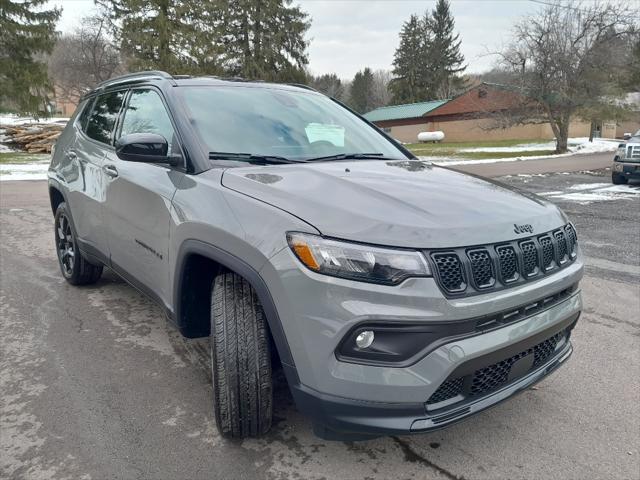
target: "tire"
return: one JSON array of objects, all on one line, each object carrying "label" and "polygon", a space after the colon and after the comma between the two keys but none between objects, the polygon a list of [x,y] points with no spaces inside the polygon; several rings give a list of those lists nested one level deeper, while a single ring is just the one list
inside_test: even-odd
[{"label": "tire", "polygon": [[55,243],[57,256],[61,272],[66,281],[73,285],[85,285],[95,283],[101,276],[103,269],[102,265],[98,266],[91,264],[80,252],[77,247],[77,237],[65,202],[61,202],[57,207],[54,219]]},{"label": "tire", "polygon": [[612,183],[616,185],[626,184],[628,180],[627,178],[621,175],[614,173],[612,173]]},{"label": "tire", "polygon": [[211,303],[211,338],[212,377],[214,396],[214,410],[217,426],[222,436],[236,439],[259,436],[269,431],[272,421],[273,390],[270,345],[264,313],[254,289],[243,277],[231,272],[223,272],[216,276],[212,286]]}]

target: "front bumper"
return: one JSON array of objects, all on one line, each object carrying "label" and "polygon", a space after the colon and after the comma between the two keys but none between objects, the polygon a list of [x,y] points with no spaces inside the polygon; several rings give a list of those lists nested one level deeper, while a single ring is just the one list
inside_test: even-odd
[{"label": "front bumper", "polygon": [[632,162],[616,161],[613,166],[613,170],[616,174],[632,179],[640,179],[640,163],[636,162]]},{"label": "front bumper", "polygon": [[532,351],[539,339],[562,333],[563,339],[549,358],[536,367],[484,395],[457,402],[449,406],[430,411],[428,403],[382,403],[353,400],[320,393],[302,385],[295,386],[292,390],[298,409],[313,419],[315,435],[328,440],[353,440],[373,438],[383,435],[401,435],[421,433],[441,429],[494,406],[507,399],[531,387],[553,372],[568,360],[573,350],[569,336],[579,317],[579,312],[564,321],[524,341],[470,362],[472,368],[485,369],[495,364],[495,359],[508,358],[515,352]]},{"label": "front bumper", "polygon": [[581,256],[558,273],[509,289],[465,298],[445,299],[433,278],[409,279],[398,286],[392,287],[361,283],[320,275],[301,268],[288,248],[273,256],[260,273],[269,285],[295,365],[285,365],[285,372],[299,410],[312,418],[319,435],[331,438],[331,432],[350,433],[367,436],[414,433],[443,427],[491,406],[536,382],[565,362],[572,350],[568,338],[542,366],[537,364],[526,372],[484,395],[477,395],[455,402],[426,404],[439,387],[465,366],[481,368],[496,362],[495,355],[512,356],[517,349],[535,345],[545,334],[553,335],[574,324],[582,308],[580,291],[576,290],[560,302],[493,330],[460,337],[449,337],[406,365],[384,366],[342,361],[335,355],[341,341],[358,324],[376,321],[409,325],[450,324],[523,306],[574,286],[581,280],[583,270]]}]

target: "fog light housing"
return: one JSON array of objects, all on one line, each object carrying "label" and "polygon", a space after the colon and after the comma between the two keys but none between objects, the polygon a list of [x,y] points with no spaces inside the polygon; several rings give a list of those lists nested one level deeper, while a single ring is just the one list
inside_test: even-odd
[{"label": "fog light housing", "polygon": [[365,330],[358,334],[356,338],[355,342],[358,348],[363,349],[370,347],[373,342],[375,338],[374,332],[370,330]]},{"label": "fog light housing", "polygon": [[476,319],[452,322],[412,324],[378,321],[370,321],[353,327],[343,338],[336,349],[335,354],[338,361],[369,365],[403,367],[413,364],[425,355],[428,351],[436,346],[438,341],[444,338],[475,332]]}]

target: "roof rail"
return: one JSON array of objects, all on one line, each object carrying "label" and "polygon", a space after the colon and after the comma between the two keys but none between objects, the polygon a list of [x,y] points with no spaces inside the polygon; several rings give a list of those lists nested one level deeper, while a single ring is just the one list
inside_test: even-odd
[{"label": "roof rail", "polygon": [[147,78],[159,78],[173,80],[173,76],[166,72],[157,70],[146,71],[138,72],[127,74],[109,79],[98,84],[94,89],[95,90],[103,89],[108,86],[135,81],[135,80]]},{"label": "roof rail", "polygon": [[321,93],[316,89],[308,85],[300,83],[287,83],[287,85],[305,89],[308,90],[313,91],[317,93]]},{"label": "roof rail", "polygon": [[266,80],[258,79],[250,79],[238,76],[230,76],[208,75],[202,75],[194,78],[209,78],[222,81],[233,82],[260,83],[264,83]]}]

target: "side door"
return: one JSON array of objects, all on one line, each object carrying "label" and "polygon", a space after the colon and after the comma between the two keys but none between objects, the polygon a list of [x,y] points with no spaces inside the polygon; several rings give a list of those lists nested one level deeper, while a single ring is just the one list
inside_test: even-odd
[{"label": "side door", "polygon": [[117,119],[125,97],[125,91],[114,91],[102,94],[91,100],[76,122],[76,139],[64,154],[71,161],[67,164],[75,166],[65,176],[68,180],[69,203],[76,231],[81,248],[95,254],[95,250],[107,259],[109,252],[103,213],[106,182],[102,167],[106,151],[113,150],[112,141]]},{"label": "side door", "polygon": [[[169,284],[169,241],[171,201],[183,176],[179,168],[172,168],[167,165],[127,161],[119,159],[114,151],[108,151],[102,168],[108,179],[104,212],[107,226],[109,246],[112,266],[140,288],[155,296],[168,305],[172,294]],[[131,89],[123,109],[116,138],[133,133],[154,133],[162,135],[169,142],[169,152],[180,153],[180,149],[168,111],[159,92],[151,87]]]}]

